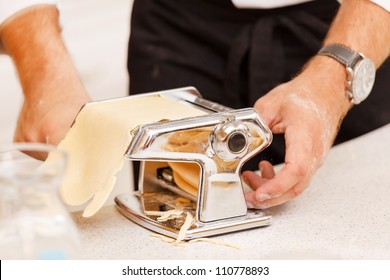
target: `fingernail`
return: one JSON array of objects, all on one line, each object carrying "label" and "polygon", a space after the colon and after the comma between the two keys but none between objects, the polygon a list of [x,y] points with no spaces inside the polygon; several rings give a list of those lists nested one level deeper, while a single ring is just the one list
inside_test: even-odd
[{"label": "fingernail", "polygon": [[246,205],[247,203],[247,208],[254,208],[254,206],[252,202],[248,202],[247,200]]},{"label": "fingernail", "polygon": [[270,195],[265,193],[260,193],[262,194],[256,195],[256,199],[261,202],[267,200],[271,198],[271,197]]}]

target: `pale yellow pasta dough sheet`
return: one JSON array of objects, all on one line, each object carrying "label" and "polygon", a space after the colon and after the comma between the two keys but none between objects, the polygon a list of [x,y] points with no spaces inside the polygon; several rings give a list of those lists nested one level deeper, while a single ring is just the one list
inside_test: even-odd
[{"label": "pale yellow pasta dough sheet", "polygon": [[124,98],[87,104],[79,113],[74,124],[58,147],[68,153],[68,166],[61,187],[60,192],[64,202],[70,205],[80,205],[90,201],[83,213],[84,217],[92,216],[102,207],[115,185],[117,172],[122,168],[126,151],[131,141],[130,131],[139,125],[156,122],[162,119],[167,119],[171,120],[202,115],[207,113],[193,107],[159,96],[145,96],[140,98]]},{"label": "pale yellow pasta dough sheet", "polygon": [[197,197],[198,193],[198,185],[192,186],[194,185],[192,185],[184,179],[183,178],[180,173],[176,172],[174,169],[173,172],[174,181],[178,187],[182,189],[186,192],[190,194],[195,197]]},{"label": "pale yellow pasta dough sheet", "polygon": [[[175,173],[179,173],[182,179],[184,180],[195,189],[198,189],[200,174],[200,169],[199,165],[195,163],[181,162],[168,162],[168,164],[172,169]],[[174,173],[174,177],[175,179],[175,175]]]}]

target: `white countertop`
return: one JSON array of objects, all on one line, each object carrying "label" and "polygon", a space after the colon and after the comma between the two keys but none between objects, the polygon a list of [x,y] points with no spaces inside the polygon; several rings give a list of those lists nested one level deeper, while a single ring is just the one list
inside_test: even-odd
[{"label": "white countertop", "polygon": [[270,226],[264,227],[212,237],[236,245],[240,250],[224,246],[204,242],[186,243],[181,246],[169,244],[150,236],[152,232],[132,222],[120,214],[113,205],[105,206],[92,218],[82,218],[79,212],[72,214],[79,229],[82,246],[82,258],[91,259],[250,259],[390,259],[390,124],[373,132],[333,148],[324,164],[316,174],[310,185],[300,197],[283,205],[269,209],[273,218]]}]

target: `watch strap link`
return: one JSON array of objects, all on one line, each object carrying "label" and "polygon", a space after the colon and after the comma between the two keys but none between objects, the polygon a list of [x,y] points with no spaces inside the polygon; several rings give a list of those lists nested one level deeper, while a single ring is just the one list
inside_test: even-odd
[{"label": "watch strap link", "polygon": [[361,55],[360,55],[352,50],[343,45],[339,44],[329,44],[331,45],[327,45],[320,49],[320,50],[317,55],[322,55],[329,56],[336,60],[342,64],[347,67],[353,67],[358,60],[361,59]]}]

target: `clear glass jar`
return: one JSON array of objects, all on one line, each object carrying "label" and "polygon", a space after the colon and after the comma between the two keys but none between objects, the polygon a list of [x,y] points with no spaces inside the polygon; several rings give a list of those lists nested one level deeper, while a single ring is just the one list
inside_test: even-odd
[{"label": "clear glass jar", "polygon": [[64,174],[67,160],[65,153],[49,145],[34,143],[17,143],[8,146],[0,147],[0,259],[73,259],[78,258],[80,245],[78,233],[76,226],[59,196],[59,187]]}]

